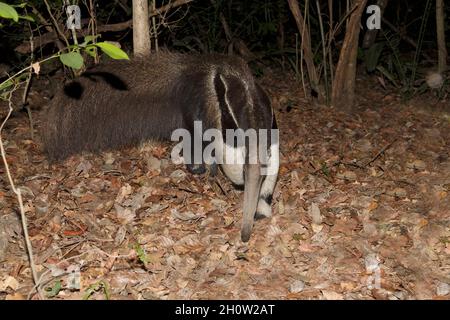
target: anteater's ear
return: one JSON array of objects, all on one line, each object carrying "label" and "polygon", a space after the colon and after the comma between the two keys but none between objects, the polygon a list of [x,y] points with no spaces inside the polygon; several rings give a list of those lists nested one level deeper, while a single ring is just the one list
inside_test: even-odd
[{"label": "anteater's ear", "polygon": [[66,96],[70,97],[70,98],[78,100],[81,99],[82,93],[83,95],[84,90],[83,86],[77,81],[73,81],[65,85],[63,89]]},{"label": "anteater's ear", "polygon": [[222,114],[222,123],[224,128],[229,129],[236,129],[240,127],[240,111],[247,103],[246,87],[241,79],[235,76],[225,76],[221,74],[216,74],[214,81],[215,88],[219,102],[220,109]]}]

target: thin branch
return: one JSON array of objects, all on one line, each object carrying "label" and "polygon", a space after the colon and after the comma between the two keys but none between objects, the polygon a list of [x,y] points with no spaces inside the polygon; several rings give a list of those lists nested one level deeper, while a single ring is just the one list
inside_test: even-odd
[{"label": "thin branch", "polygon": [[[42,15],[31,2],[27,4],[32,8],[32,12],[36,15],[38,19],[45,29],[50,33],[54,33],[56,38],[51,41],[55,41],[57,46],[59,50],[63,50],[64,49],[64,45],[63,44],[56,35],[54,28],[51,25]],[[41,39],[40,27],[38,27],[38,31],[40,36],[39,39]],[[24,51],[26,52],[17,51],[20,53],[27,53],[30,51]],[[26,45],[25,46],[28,44],[26,41],[25,43],[20,46]],[[28,50],[31,48],[27,48]]]},{"label": "thin branch", "polygon": [[323,61],[324,75],[325,93],[326,105],[329,105],[330,99],[329,87],[328,78],[327,56],[327,51],[325,42],[326,42],[323,25],[322,13],[321,12],[320,5],[318,0],[316,0],[316,4],[319,20],[320,33],[321,35],[322,47]]},{"label": "thin branch", "polygon": [[[158,33],[156,21],[156,16],[154,16],[150,19],[152,19],[152,24],[154,35],[155,48],[155,52],[158,53],[159,49],[158,38]],[[152,6],[151,11],[156,11],[156,1],[154,0],[152,2]]]},{"label": "thin branch", "polygon": [[390,148],[397,139],[396,137],[395,139],[385,145],[375,156],[363,165],[363,167],[367,167],[369,165],[381,156],[386,150]]},{"label": "thin branch", "polygon": [[[31,68],[27,79],[22,98],[22,105],[25,106],[29,119],[31,136],[31,140],[34,140],[34,126],[33,119],[30,107],[26,104],[26,102],[28,94],[30,88],[31,80],[33,75],[33,71]],[[30,46],[33,50],[34,47],[33,30],[32,30],[30,22],[28,22],[28,26],[30,31]],[[32,51],[30,55],[30,60],[33,61],[34,59],[34,52]],[[25,8],[25,12],[28,14],[26,10]]]},{"label": "thin branch", "polygon": [[124,11],[127,15],[132,11],[130,7],[126,5],[126,0],[124,1],[118,0],[114,0],[114,2],[120,6]]},{"label": "thin branch", "polygon": [[65,41],[66,45],[66,47],[69,47],[69,43],[64,33],[60,30],[59,25],[56,19],[52,14],[50,5],[49,5],[47,0],[44,0],[47,10],[53,22],[55,28],[60,37]]}]

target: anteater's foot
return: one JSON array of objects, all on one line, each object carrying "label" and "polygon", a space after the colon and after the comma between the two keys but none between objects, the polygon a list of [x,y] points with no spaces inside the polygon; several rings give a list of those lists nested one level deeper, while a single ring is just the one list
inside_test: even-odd
[{"label": "anteater's foot", "polygon": [[254,220],[260,220],[266,218],[267,218],[269,217],[259,212],[256,212],[254,218]]},{"label": "anteater's foot", "polygon": [[190,164],[186,165],[187,169],[190,173],[200,175],[200,174],[204,174],[206,171],[206,166],[203,164]]},{"label": "anteater's foot", "polygon": [[264,196],[261,196],[258,202],[258,204],[254,219],[258,220],[271,217],[272,213],[272,209],[271,205],[272,201],[272,195],[268,195]]}]

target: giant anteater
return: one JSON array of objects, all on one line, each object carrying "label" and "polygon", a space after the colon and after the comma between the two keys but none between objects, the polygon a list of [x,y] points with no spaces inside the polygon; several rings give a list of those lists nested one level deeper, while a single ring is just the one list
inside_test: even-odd
[{"label": "giant anteater", "polygon": [[[50,160],[61,160],[71,155],[85,151],[93,152],[136,145],[146,140],[169,139],[174,130],[183,128],[194,134],[194,121],[202,121],[202,129],[214,128],[225,134],[225,129],[277,129],[274,113],[267,95],[255,81],[247,64],[237,57],[214,54],[206,55],[195,55],[164,52],[145,58],[137,58],[131,61],[112,61],[88,70],[57,93],[49,106],[42,132],[45,150]],[[270,216],[272,195],[277,180],[279,161],[278,140],[271,139],[264,146],[258,138],[257,149],[266,148],[266,161],[249,162],[249,144],[239,147],[227,141],[221,146],[225,149],[233,151],[245,160],[245,164],[221,164],[223,172],[235,184],[244,186],[243,221],[241,235],[243,241],[249,241],[254,218]],[[203,173],[204,164],[187,164],[188,169],[195,173]],[[262,174],[261,168],[269,166],[271,170],[269,175]]]}]

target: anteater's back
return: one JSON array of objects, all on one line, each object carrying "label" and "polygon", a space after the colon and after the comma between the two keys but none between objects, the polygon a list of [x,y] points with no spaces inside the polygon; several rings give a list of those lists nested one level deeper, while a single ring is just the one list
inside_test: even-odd
[{"label": "anteater's back", "polygon": [[212,88],[208,88],[208,77],[215,71],[222,69],[241,78],[247,78],[251,82],[253,78],[245,62],[238,58],[219,55],[188,55],[169,53],[163,53],[149,58],[130,61],[112,61],[88,70],[78,78],[65,85],[63,90],[59,91],[50,104],[42,132],[45,150],[51,160],[63,159],[70,155],[84,151],[92,152],[135,145],[148,139],[168,139],[174,129],[186,127],[186,113],[201,120],[201,113],[205,111],[205,105],[210,103]]}]

